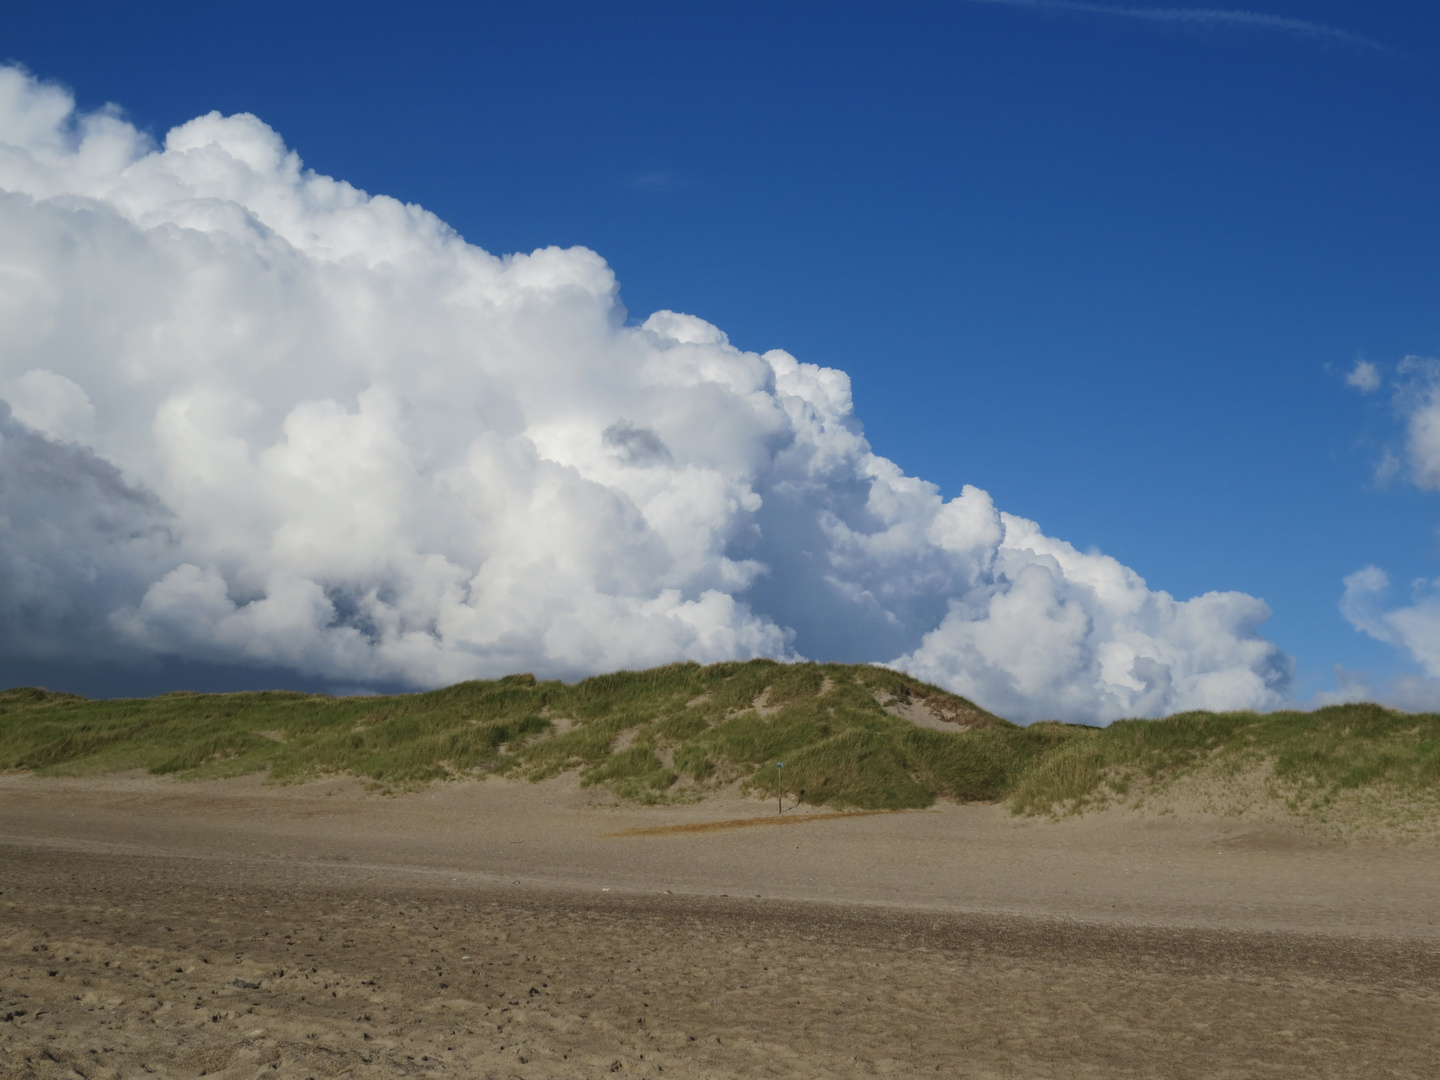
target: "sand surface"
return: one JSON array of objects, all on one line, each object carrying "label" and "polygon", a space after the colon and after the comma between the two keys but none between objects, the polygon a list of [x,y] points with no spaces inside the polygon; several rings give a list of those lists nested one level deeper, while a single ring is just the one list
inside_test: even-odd
[{"label": "sand surface", "polygon": [[546,1078],[615,1076],[1300,1077],[1440,1077],[1440,849],[1323,841],[1291,828],[1212,818],[1147,818],[1122,810],[1057,824],[1013,819],[996,806],[944,806],[926,812],[844,816],[803,809],[776,818],[774,805],[729,797],[686,808],[605,807],[568,777],[540,785],[496,781],[440,785],[412,795],[380,797],[347,780],[271,788],[255,778],[198,784],[132,775],[82,780],[0,777],[0,1077],[223,1077],[450,1076]]}]

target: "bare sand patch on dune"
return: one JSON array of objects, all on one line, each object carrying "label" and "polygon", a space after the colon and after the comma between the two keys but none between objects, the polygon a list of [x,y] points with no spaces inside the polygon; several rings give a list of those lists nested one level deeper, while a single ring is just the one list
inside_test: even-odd
[{"label": "bare sand patch on dune", "polygon": [[997,806],[951,806],[915,813],[787,813],[736,796],[685,808],[617,805],[571,778],[539,783],[447,783],[404,796],[378,797],[351,780],[268,787],[255,778],[194,784],[134,775],[80,781],[0,777],[0,1076],[25,1078],[443,1076],[524,1078],[939,1075],[969,1077],[1431,1077],[1440,1054],[1440,897],[1433,848],[1329,841],[1280,824],[1114,811],[1056,823],[1015,820]]}]

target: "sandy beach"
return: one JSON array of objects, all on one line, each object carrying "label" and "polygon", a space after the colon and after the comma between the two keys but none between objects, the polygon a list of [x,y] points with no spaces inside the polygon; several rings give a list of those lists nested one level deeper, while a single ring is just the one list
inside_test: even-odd
[{"label": "sandy beach", "polygon": [[465,1076],[486,1077],[939,1075],[969,1077],[1433,1077],[1440,1069],[1440,852],[1433,846],[1328,841],[1284,824],[1113,811],[1058,823],[1013,818],[1001,807],[940,805],[929,811],[844,816],[727,796],[689,807],[616,806],[567,777],[537,785],[491,779],[381,797],[348,780],[271,787],[254,778],[199,783],[123,774],[79,781],[0,776],[0,1075],[7,1077],[195,1077]]}]

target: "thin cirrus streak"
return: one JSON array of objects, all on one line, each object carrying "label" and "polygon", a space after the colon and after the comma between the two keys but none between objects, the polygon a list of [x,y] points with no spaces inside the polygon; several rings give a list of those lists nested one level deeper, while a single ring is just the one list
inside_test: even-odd
[{"label": "thin cirrus streak", "polygon": [[1198,25],[1220,25],[1276,31],[1289,34],[1338,42],[1388,54],[1394,52],[1382,43],[1358,34],[1310,21],[1245,10],[1202,8],[1173,8],[1135,7],[1083,3],[1072,0],[964,0],[969,3],[997,5],[1135,19],[1146,21]]}]

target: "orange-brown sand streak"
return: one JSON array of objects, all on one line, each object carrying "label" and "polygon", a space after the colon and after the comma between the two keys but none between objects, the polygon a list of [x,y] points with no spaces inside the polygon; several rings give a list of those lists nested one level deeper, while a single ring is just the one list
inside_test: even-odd
[{"label": "orange-brown sand streak", "polygon": [[782,816],[746,818],[668,826],[639,828],[604,834],[604,838],[616,838],[705,832],[773,825],[791,825],[853,817],[887,815],[904,811],[875,810],[823,813],[786,818]]}]

